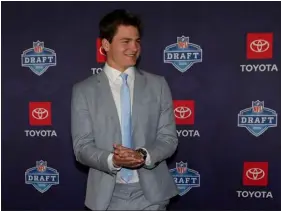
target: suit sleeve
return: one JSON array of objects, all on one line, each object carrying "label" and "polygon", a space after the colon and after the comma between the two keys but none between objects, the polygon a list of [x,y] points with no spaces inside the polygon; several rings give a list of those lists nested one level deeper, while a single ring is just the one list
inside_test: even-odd
[{"label": "suit sleeve", "polygon": [[161,162],[166,159],[173,155],[177,148],[178,144],[178,139],[177,137],[175,121],[173,104],[171,92],[166,80],[162,76],[161,90],[160,111],[160,115],[158,124],[156,140],[152,146],[143,147],[149,152],[150,158],[152,164],[144,168],[152,169]]},{"label": "suit sleeve", "polygon": [[98,170],[109,174],[113,176],[117,172],[109,168],[107,160],[111,152],[97,148],[95,142],[95,138],[93,130],[93,122],[90,116],[89,110],[86,99],[81,89],[75,84],[72,91],[71,108],[71,132],[72,136],[74,153],[77,161],[82,164]]}]

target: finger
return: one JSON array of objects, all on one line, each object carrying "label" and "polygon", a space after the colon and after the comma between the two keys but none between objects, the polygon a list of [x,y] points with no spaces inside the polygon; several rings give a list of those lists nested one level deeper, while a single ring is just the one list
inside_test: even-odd
[{"label": "finger", "polygon": [[113,158],[116,164],[120,165],[121,164],[127,166],[129,166],[142,163],[143,162],[145,161],[138,160],[131,158],[127,157],[127,158],[120,157],[119,155],[114,155]]},{"label": "finger", "polygon": [[116,154],[120,154],[121,151],[118,149],[114,149],[113,153]]},{"label": "finger", "polygon": [[124,146],[121,144],[117,146],[121,149],[131,149]]},{"label": "finger", "polygon": [[131,152],[131,153],[134,151],[128,148],[126,148],[120,145],[118,145],[114,147],[114,151],[116,151],[116,153],[120,154],[124,154],[126,152]]},{"label": "finger", "polygon": [[114,156],[117,156],[121,158],[121,156],[119,152],[115,150],[113,153]]},{"label": "finger", "polygon": [[121,149],[123,150],[118,150],[118,154],[119,154],[124,157],[133,157],[134,151],[131,149]]},{"label": "finger", "polygon": [[144,162],[139,162],[135,163],[137,162],[132,162],[130,165],[131,168],[135,168],[140,166],[144,164]]},{"label": "finger", "polygon": [[132,151],[130,152],[135,151],[133,149],[125,147],[125,146],[120,145],[118,148],[122,151]]},{"label": "finger", "polygon": [[114,154],[113,157],[114,160],[119,162],[122,161],[122,157],[121,157],[118,155]]},{"label": "finger", "polygon": [[140,159],[144,157],[135,151],[133,149],[132,151],[129,151],[125,152],[129,154],[127,155],[135,158],[138,159]]},{"label": "finger", "polygon": [[115,164],[118,164],[120,166],[131,168],[137,167],[145,163],[143,162],[129,161],[119,160],[115,162],[117,163]]},{"label": "finger", "polygon": [[115,152],[114,150],[115,154],[116,154],[123,158],[129,157],[131,156],[127,156],[129,155],[120,150],[116,150]]},{"label": "finger", "polygon": [[144,163],[144,160],[139,160],[134,159],[130,160],[122,160],[125,162],[131,165],[134,165]]},{"label": "finger", "polygon": [[134,158],[134,157],[133,153],[125,151],[122,151],[121,153],[123,157],[127,157]]},{"label": "finger", "polygon": [[135,154],[139,154],[137,153],[136,152],[136,151],[132,149],[128,148],[124,148],[120,150],[125,153],[125,152],[128,153]]},{"label": "finger", "polygon": [[121,161],[126,162],[136,161],[139,160],[135,158],[130,156],[123,156],[119,154],[115,153],[117,154],[112,155],[117,158]]},{"label": "finger", "polygon": [[122,149],[122,145],[118,144],[113,144],[113,148],[116,149],[120,149],[118,150]]},{"label": "finger", "polygon": [[117,144],[113,144],[114,151],[115,150],[123,151],[130,150],[130,148],[127,148],[121,145]]},{"label": "finger", "polygon": [[143,156],[142,156],[137,153],[133,152],[134,153],[128,152],[127,152],[123,154],[123,156],[129,158],[137,160],[143,160]]},{"label": "finger", "polygon": [[143,161],[143,157],[141,157],[132,153],[123,153],[125,154],[121,154],[120,156],[125,159],[127,160],[142,161]]},{"label": "finger", "polygon": [[142,159],[137,159],[130,157],[123,157],[118,155],[117,154],[116,159],[118,159],[118,161],[119,161],[126,164],[130,164],[141,163],[145,161]]}]

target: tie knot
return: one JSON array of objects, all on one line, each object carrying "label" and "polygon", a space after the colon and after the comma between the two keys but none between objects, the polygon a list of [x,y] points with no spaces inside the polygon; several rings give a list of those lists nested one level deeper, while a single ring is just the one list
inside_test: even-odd
[{"label": "tie knot", "polygon": [[123,82],[127,82],[127,80],[128,74],[124,73],[121,73],[120,75],[123,81]]}]

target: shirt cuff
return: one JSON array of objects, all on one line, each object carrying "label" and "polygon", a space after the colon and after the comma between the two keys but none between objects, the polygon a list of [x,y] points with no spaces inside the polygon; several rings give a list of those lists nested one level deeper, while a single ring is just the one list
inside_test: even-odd
[{"label": "shirt cuff", "polygon": [[111,171],[116,171],[117,169],[117,171],[121,169],[121,167],[118,168],[114,167],[112,159],[113,157],[113,153],[110,153],[107,159],[108,166]]},{"label": "shirt cuff", "polygon": [[148,152],[145,148],[141,148],[147,152],[147,156],[145,161],[145,165],[148,166],[152,165],[151,164],[151,158]]}]

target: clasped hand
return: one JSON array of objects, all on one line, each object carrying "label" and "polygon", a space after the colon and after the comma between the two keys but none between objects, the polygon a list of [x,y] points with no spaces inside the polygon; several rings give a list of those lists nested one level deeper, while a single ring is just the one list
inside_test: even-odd
[{"label": "clasped hand", "polygon": [[141,154],[140,154],[134,150],[129,148],[127,148],[121,145],[114,144],[113,147],[114,148],[113,163],[115,167],[124,167],[133,169],[139,167],[144,164],[145,161],[144,160]]}]

